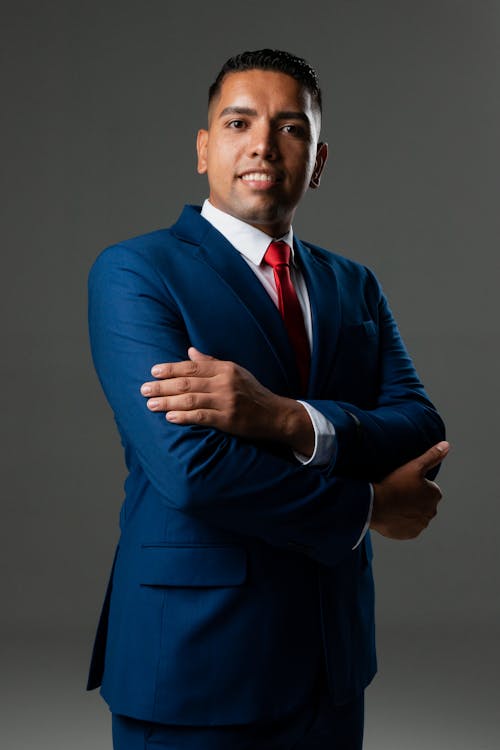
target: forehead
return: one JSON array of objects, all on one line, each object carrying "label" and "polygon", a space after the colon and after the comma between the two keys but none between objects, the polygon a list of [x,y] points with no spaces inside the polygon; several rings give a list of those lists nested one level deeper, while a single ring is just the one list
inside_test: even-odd
[{"label": "forehead", "polygon": [[310,92],[298,81],[287,74],[276,71],[254,69],[248,71],[229,73],[223,79],[219,93],[212,104],[211,109],[214,114],[230,105],[249,106],[258,110],[260,109],[280,111],[293,109],[303,111],[308,115],[312,110],[312,98]]}]

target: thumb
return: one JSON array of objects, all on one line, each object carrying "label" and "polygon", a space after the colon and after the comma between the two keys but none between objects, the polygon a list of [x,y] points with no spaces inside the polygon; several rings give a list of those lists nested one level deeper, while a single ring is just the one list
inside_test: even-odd
[{"label": "thumb", "polygon": [[213,357],[202,353],[191,345],[188,349],[188,356],[191,361],[197,361],[212,360],[215,358]]},{"label": "thumb", "polygon": [[441,441],[433,446],[414,461],[418,464],[420,474],[424,475],[431,469],[435,467],[442,462],[449,452],[450,446],[447,441]]}]

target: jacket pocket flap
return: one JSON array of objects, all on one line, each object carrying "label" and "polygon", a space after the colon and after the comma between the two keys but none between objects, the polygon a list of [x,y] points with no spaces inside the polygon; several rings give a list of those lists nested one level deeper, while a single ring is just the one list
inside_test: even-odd
[{"label": "jacket pocket flap", "polygon": [[153,544],[149,545],[143,544],[141,551],[140,583],[144,585],[182,587],[220,587],[241,585],[246,580],[246,549],[234,546],[207,547],[199,546]]}]

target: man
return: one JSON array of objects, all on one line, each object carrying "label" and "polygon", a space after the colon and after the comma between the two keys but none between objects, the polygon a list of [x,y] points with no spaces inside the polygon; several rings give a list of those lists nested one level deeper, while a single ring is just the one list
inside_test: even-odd
[{"label": "man", "polygon": [[421,532],[435,514],[441,491],[426,476],[447,454],[442,423],[422,388],[376,279],[368,269],[294,237],[290,222],[307,187],[318,188],[328,146],[320,141],[321,96],[315,73],[305,61],[278,50],[247,52],[228,61],[211,88],[207,127],[197,134],[198,171],[208,176],[210,194],[202,209],[187,206],[175,226],[109,247],[95,263],[90,276],[90,335],[97,372],[116,417],[129,471],[121,517],[122,532],[94,651],[88,688],[99,686],[112,711],[115,748],[296,748],[360,749],[363,731],[363,690],[375,674],[372,557],[368,526],[391,538],[412,538]]}]

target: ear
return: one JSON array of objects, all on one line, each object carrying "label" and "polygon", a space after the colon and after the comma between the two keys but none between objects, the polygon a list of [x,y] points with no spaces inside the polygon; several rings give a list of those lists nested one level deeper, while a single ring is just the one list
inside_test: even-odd
[{"label": "ear", "polygon": [[198,159],[197,166],[197,172],[200,174],[205,174],[207,171],[207,158],[208,136],[208,131],[204,129],[199,129],[197,136],[196,146]]},{"label": "ear", "polygon": [[322,172],[327,160],[328,154],[328,144],[320,142],[317,147],[317,151],[315,164],[312,176],[310,182],[309,186],[313,189],[319,188],[320,183],[320,179]]}]

